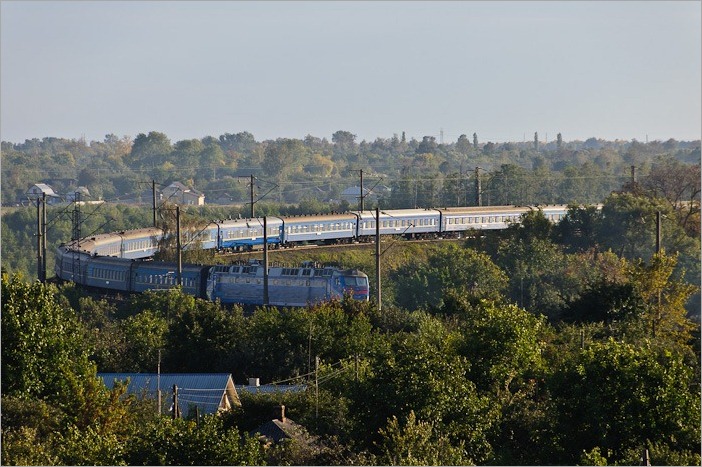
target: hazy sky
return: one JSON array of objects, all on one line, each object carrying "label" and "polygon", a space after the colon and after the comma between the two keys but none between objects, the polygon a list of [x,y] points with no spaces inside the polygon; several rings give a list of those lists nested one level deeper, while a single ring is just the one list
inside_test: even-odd
[{"label": "hazy sky", "polygon": [[317,2],[89,2],[24,2],[1,1],[1,139],[16,142],[48,136],[102,140],[107,133],[133,136],[155,130],[166,133],[172,141],[248,131],[260,140],[282,137],[304,138],[307,134],[330,139],[335,130],[347,130],[368,141],[406,132],[408,138],[444,134],[444,141],[455,141],[460,134],[478,134],[481,141],[531,141],[535,132],[552,141],[560,131],[565,141],[593,137],[608,139],[700,139],[702,123],[701,6],[700,1],[494,2]]}]

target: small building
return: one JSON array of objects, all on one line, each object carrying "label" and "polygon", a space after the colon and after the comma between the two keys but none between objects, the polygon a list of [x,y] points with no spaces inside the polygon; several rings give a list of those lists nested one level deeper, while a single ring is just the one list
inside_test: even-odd
[{"label": "small building", "polygon": [[163,199],[175,204],[186,205],[193,205],[200,206],[205,204],[205,195],[197,190],[187,187],[179,182],[174,182],[162,190],[162,195]]},{"label": "small building", "polygon": [[86,199],[90,198],[91,194],[87,188],[83,186],[80,186],[74,189],[69,189],[65,197],[67,202],[74,202],[77,198],[81,201],[86,201]]},{"label": "small building", "polygon": [[27,190],[24,195],[25,199],[29,200],[32,204],[36,204],[36,201],[46,195],[47,204],[55,204],[61,202],[61,197],[55,193],[52,187],[47,184],[43,183],[36,183]]},{"label": "small building", "polygon": [[[341,199],[347,201],[354,210],[358,205],[360,201],[361,191],[360,186],[353,186],[349,187],[342,191],[340,195]],[[371,190],[365,187],[364,187],[363,191],[364,195],[364,203],[366,204],[371,201],[375,201],[376,199],[375,193]]]},{"label": "small building", "polygon": [[266,422],[250,432],[251,436],[258,436],[259,441],[266,446],[274,444],[278,444],[285,440],[292,440],[298,442],[301,446],[311,445],[316,442],[316,438],[310,435],[303,426],[286,417],[284,404],[275,408],[272,420]]},{"label": "small building", "polygon": [[235,197],[225,192],[218,196],[217,198],[210,202],[214,204],[223,205],[229,205],[238,203],[240,201],[239,197]]},{"label": "small building", "polygon": [[129,381],[127,388],[127,393],[148,399],[158,400],[159,388],[161,393],[161,406],[163,414],[172,409],[174,384],[178,389],[178,406],[183,417],[187,417],[191,409],[197,408],[201,414],[218,412],[228,410],[241,404],[232,379],[231,374],[223,373],[205,374],[175,374],[137,373],[98,373],[97,376],[102,379],[107,388],[113,388],[116,381]]}]

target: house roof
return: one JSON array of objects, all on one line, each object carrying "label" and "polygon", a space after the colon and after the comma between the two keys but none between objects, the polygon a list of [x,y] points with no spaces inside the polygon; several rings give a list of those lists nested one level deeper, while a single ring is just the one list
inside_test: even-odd
[{"label": "house roof", "polygon": [[240,405],[240,401],[230,374],[224,373],[180,374],[165,374],[145,373],[98,373],[97,376],[101,378],[108,388],[113,388],[115,381],[125,381],[129,378],[128,393],[150,398],[157,398],[157,392],[160,384],[162,400],[170,401],[173,395],[173,385],[177,385],[181,413],[186,414],[191,405],[198,406],[201,413],[213,413],[223,409],[227,409],[234,405]]},{"label": "house roof", "polygon": [[285,439],[292,439],[307,444],[314,442],[315,438],[310,435],[305,428],[285,416],[285,406],[281,405],[276,408],[276,418],[266,422],[250,432],[251,435],[259,435],[261,439],[269,442],[278,443]]},{"label": "house roof", "polygon": [[195,189],[186,186],[180,182],[172,182],[166,189],[171,189],[175,191],[175,192],[179,191],[185,193],[191,194],[199,197],[204,195],[203,193]]},{"label": "house roof", "polygon": [[59,196],[54,192],[53,188],[48,185],[44,183],[37,183],[33,185],[32,186],[28,191],[33,187],[37,187],[42,193],[46,193],[47,196]]},{"label": "house roof", "polygon": [[70,198],[71,198],[75,197],[75,193],[79,193],[82,195],[90,197],[91,195],[88,189],[84,186],[79,186],[76,188],[70,188],[67,192],[66,196]]},{"label": "house roof", "polygon": [[[361,192],[361,190],[360,186],[351,186],[353,187],[349,187],[342,191],[341,195],[344,196],[360,196]],[[365,197],[373,191],[368,188],[364,187],[363,192]]]},{"label": "house roof", "polygon": [[276,419],[266,422],[251,432],[252,435],[257,433],[269,440],[275,443],[279,443],[282,439],[291,439],[305,442],[309,442],[310,438],[305,428],[288,418],[283,421]]},{"label": "house roof", "polygon": [[190,189],[180,182],[175,181],[177,182],[173,182],[166,188],[171,188],[177,190],[184,191],[184,192],[189,190]]}]

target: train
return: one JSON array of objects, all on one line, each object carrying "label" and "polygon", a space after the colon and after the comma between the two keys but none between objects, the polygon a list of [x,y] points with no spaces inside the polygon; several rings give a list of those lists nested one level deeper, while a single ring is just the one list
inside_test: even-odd
[{"label": "train", "polygon": [[[503,229],[518,221],[523,214],[538,209],[552,222],[557,222],[567,214],[568,205],[549,205],[545,206],[507,206],[388,210],[378,211],[362,211],[302,216],[268,216],[264,218],[246,218],[211,221],[205,227],[181,233],[181,242],[184,249],[196,248],[235,251],[245,251],[260,247],[266,242],[271,248],[282,248],[305,244],[320,244],[370,242],[376,237],[376,227],[380,235],[413,238],[436,238],[459,237],[467,231]],[[178,285],[177,265],[152,260],[164,236],[163,230],[156,228],[144,228],[96,235],[60,245],[57,251],[55,270],[57,279],[95,288],[131,293],[168,289]],[[356,270],[304,265],[296,268],[268,267],[268,305],[303,306],[349,294],[356,300],[369,300],[368,275]],[[185,265],[181,267],[180,284],[185,293],[201,298],[229,304],[264,305],[264,277],[262,264],[253,263],[242,265]]]},{"label": "train", "polygon": [[[553,222],[557,222],[567,214],[568,205],[549,205],[544,206],[507,206],[385,210],[380,211],[377,221],[375,211],[353,211],[342,213],[302,216],[266,216],[266,236],[263,232],[263,218],[247,218],[210,221],[204,228],[181,233],[183,249],[199,248],[226,251],[245,251],[262,247],[265,238],[270,248],[282,248],[311,243],[320,244],[363,242],[372,241],[376,233],[376,222],[380,222],[379,235],[395,235],[410,238],[434,238],[457,237],[470,230],[484,230],[503,229],[519,221],[520,216],[531,210],[541,210],[546,217]],[[101,234],[68,243],[62,247],[93,256],[108,256],[127,259],[139,259],[152,257],[157,251],[164,234],[162,230],[154,227]]]},{"label": "train", "polygon": [[[274,266],[268,268],[268,301],[264,300],[264,267],[258,260],[240,264],[207,266],[187,264],[181,266],[180,284],[184,293],[200,298],[227,304],[256,305],[270,305],[290,307],[302,307],[334,299],[340,299],[347,294],[355,300],[369,301],[369,285],[367,275],[360,271],[310,263],[297,267],[284,267]],[[178,267],[175,263],[92,255],[61,247],[57,251],[55,271],[58,278],[96,289],[129,294],[172,289],[178,284]]]}]

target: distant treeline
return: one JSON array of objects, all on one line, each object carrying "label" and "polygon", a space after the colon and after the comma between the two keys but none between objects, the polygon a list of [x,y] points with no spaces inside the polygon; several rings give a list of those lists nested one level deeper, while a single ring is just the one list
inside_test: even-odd
[{"label": "distant treeline", "polygon": [[585,141],[564,141],[560,134],[554,142],[537,141],[500,143],[481,141],[478,134],[462,135],[455,141],[441,143],[433,136],[406,139],[405,134],[358,143],[352,132],[339,130],[329,140],[309,135],[302,139],[279,138],[274,140],[257,141],[252,133],[244,132],[171,142],[166,134],[154,131],[131,138],[108,134],[103,141],[72,140],[52,137],[28,140],[19,144],[2,142],[2,203],[8,207],[22,201],[28,188],[35,183],[48,183],[58,194],[70,193],[80,185],[89,189],[92,199],[150,201],[151,180],[161,187],[177,181],[204,193],[208,204],[240,204],[249,201],[249,176],[255,175],[255,196],[271,202],[294,203],[317,201],[355,204],[355,200],[342,200],[341,191],[359,183],[362,169],[365,189],[374,189],[381,207],[395,208],[470,205],[477,204],[476,171],[480,177],[482,204],[596,203],[631,179],[631,166],[636,167],[636,176],[643,180],[662,164],[693,165],[699,174],[700,141],[682,142],[671,139],[664,142],[608,141],[592,138]]}]

